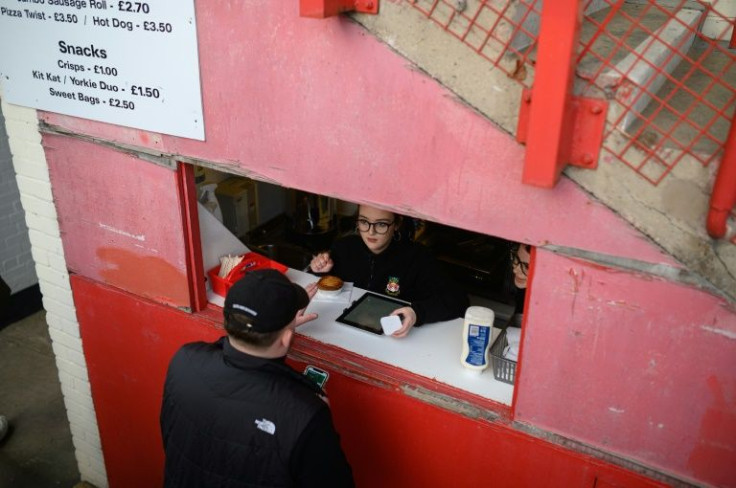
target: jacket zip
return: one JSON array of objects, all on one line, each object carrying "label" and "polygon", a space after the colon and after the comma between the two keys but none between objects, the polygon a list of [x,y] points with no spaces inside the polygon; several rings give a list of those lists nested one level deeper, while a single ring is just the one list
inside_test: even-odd
[{"label": "jacket zip", "polygon": [[375,256],[370,256],[370,270],[369,281],[367,289],[372,289],[372,284],[374,276],[374,274]]}]

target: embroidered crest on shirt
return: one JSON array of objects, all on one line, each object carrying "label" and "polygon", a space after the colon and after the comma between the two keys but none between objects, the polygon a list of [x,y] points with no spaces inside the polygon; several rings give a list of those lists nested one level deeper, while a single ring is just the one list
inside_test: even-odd
[{"label": "embroidered crest on shirt", "polygon": [[398,277],[389,277],[386,287],[386,294],[393,296],[398,296],[400,292],[399,279]]},{"label": "embroidered crest on shirt", "polygon": [[274,435],[275,433],[276,427],[274,423],[264,418],[260,420],[255,419],[255,423],[258,429],[263,431],[269,434]]}]

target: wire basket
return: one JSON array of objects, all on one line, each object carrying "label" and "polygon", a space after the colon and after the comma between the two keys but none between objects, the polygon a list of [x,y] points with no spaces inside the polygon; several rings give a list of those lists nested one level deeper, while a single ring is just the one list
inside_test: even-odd
[{"label": "wire basket", "polygon": [[508,344],[506,333],[506,329],[503,329],[492,345],[490,350],[492,361],[493,371],[495,379],[513,385],[515,378],[516,367],[517,363],[514,361],[504,358],[503,355],[504,350]]}]

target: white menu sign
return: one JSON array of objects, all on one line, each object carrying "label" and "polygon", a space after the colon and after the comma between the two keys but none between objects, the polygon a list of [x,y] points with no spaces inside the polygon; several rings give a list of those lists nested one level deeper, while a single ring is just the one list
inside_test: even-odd
[{"label": "white menu sign", "polygon": [[9,103],[126,126],[200,140],[204,140],[204,134],[195,19],[193,0],[149,0],[140,2],[123,0],[0,0],[0,96]]}]

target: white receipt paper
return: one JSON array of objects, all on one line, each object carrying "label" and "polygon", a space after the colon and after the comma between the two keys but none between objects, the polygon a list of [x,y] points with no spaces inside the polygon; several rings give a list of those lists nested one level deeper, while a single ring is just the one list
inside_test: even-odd
[{"label": "white receipt paper", "polygon": [[389,316],[385,316],[380,319],[381,324],[384,334],[391,335],[402,327],[402,323],[400,317],[394,315]]}]

